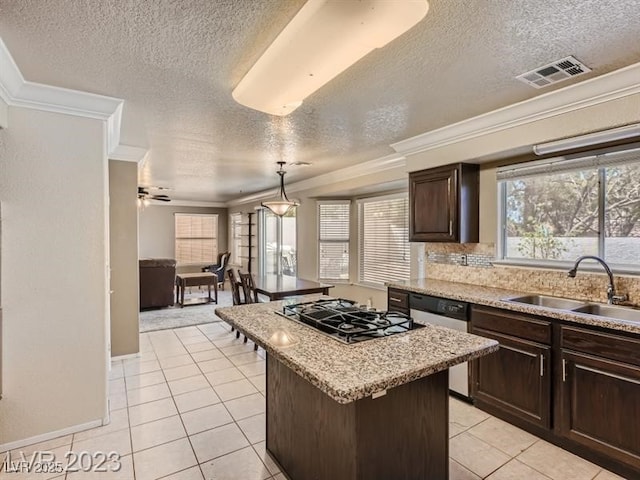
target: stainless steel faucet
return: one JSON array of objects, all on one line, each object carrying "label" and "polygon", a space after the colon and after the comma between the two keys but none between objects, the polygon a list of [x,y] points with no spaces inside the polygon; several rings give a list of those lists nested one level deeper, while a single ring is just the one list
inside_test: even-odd
[{"label": "stainless steel faucet", "polygon": [[568,277],[575,278],[579,264],[586,259],[591,259],[600,263],[605,270],[609,278],[609,284],[607,287],[607,296],[609,304],[617,304],[628,300],[628,296],[625,294],[620,295],[616,294],[613,274],[607,263],[599,257],[590,255],[582,256],[577,259],[573,268],[568,273]]}]

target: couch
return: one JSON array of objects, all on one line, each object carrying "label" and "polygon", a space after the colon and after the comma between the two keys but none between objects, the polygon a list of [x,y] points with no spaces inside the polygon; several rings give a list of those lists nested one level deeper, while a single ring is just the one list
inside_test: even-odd
[{"label": "couch", "polygon": [[174,305],[174,290],[176,271],[176,260],[172,259],[139,259],[139,281],[140,309],[155,308],[170,306]]}]

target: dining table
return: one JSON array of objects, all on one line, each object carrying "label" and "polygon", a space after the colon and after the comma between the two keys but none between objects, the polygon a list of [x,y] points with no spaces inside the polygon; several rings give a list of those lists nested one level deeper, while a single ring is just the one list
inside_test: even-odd
[{"label": "dining table", "polygon": [[260,294],[268,297],[270,301],[280,300],[286,297],[318,293],[329,295],[329,289],[335,287],[333,285],[322,283],[315,281],[303,279],[294,276],[271,274],[264,275],[255,277],[255,291]]}]

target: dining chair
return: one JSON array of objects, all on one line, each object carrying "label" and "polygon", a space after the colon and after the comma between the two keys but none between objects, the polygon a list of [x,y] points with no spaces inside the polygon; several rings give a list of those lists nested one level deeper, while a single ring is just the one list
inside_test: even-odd
[{"label": "dining chair", "polygon": [[233,305],[237,305],[245,303],[241,301],[240,292],[241,284],[234,268],[229,268],[226,273],[227,273],[231,287],[231,291],[232,295]]},{"label": "dining chair", "polygon": [[[237,279],[234,268],[230,268],[226,272],[228,276],[232,295],[233,305],[237,305],[241,304],[240,297],[240,285]],[[240,333],[236,330],[236,338],[239,338]],[[235,327],[231,326],[231,331],[235,331]]]},{"label": "dining chair", "polygon": [[245,303],[260,303],[258,295],[255,289],[255,284],[253,276],[251,273],[244,273],[238,272],[239,274],[240,280],[244,295]]},{"label": "dining chair", "polygon": [[[230,268],[227,273],[230,283],[233,301],[233,305],[237,305],[249,303],[255,303],[249,300],[252,297],[247,296],[244,284],[242,282],[242,275],[239,271],[237,276],[234,268]],[[240,289],[242,288],[244,292],[244,298],[241,298]],[[240,333],[236,329],[236,338],[239,338]],[[254,344],[254,350],[257,350],[258,346],[257,344]],[[244,343],[247,343],[247,338],[245,334],[244,339]],[[232,327],[232,331],[235,329]]]}]

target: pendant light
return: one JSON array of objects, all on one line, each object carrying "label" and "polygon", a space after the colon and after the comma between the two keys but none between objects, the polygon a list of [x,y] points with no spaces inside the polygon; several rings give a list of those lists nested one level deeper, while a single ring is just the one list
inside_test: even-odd
[{"label": "pendant light", "polygon": [[272,211],[276,215],[282,217],[288,212],[291,207],[299,206],[298,202],[289,200],[286,194],[284,186],[284,176],[286,172],[283,170],[283,166],[287,163],[283,161],[276,162],[279,166],[277,173],[280,177],[280,186],[279,197],[273,200],[261,203],[262,206],[267,208]]}]

